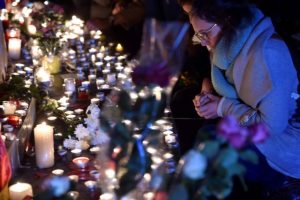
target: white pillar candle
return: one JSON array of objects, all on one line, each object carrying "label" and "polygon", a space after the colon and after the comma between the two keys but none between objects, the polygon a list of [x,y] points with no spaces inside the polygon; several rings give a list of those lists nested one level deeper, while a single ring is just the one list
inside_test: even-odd
[{"label": "white pillar candle", "polygon": [[10,38],[8,42],[8,45],[9,57],[13,59],[18,59],[20,58],[21,48],[21,39],[15,38]]},{"label": "white pillar candle", "polygon": [[45,123],[42,123],[37,125],[34,129],[35,148],[36,150],[36,162],[38,167],[41,168],[45,168],[52,167],[54,164],[54,144],[53,131],[53,127],[50,126]]},{"label": "white pillar candle", "polygon": [[32,187],[30,184],[26,183],[17,183],[15,184],[10,186],[9,189],[10,196],[10,200],[22,200],[27,196],[33,196]]}]

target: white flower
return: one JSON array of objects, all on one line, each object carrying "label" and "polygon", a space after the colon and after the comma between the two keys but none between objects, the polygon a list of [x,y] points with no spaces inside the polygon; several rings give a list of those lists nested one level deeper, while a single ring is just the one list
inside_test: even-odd
[{"label": "white flower", "polygon": [[196,180],[204,177],[206,168],[207,166],[207,161],[204,155],[203,155],[198,151],[194,150],[190,150],[187,154],[184,155],[183,160],[184,161],[183,168],[183,172],[185,176],[191,179]]},{"label": "white flower", "polygon": [[87,128],[90,133],[94,133],[99,127],[99,119],[86,118],[84,119],[86,126],[87,124]]},{"label": "white flower", "polygon": [[92,145],[99,145],[109,142],[110,139],[108,135],[104,131],[100,129],[101,130],[97,130],[95,134],[92,135],[92,141],[91,139]]},{"label": "white flower", "polygon": [[68,177],[53,177],[48,183],[54,194],[54,196],[59,197],[64,194],[69,190],[70,186],[70,182]]},{"label": "white flower", "polygon": [[68,138],[64,140],[63,145],[65,148],[70,149],[74,149],[77,142],[77,140],[70,138]]},{"label": "white flower", "polygon": [[75,147],[75,148],[79,149],[84,150],[88,149],[90,145],[89,144],[88,142],[84,140],[79,140],[81,141],[77,141]]},{"label": "white flower", "polygon": [[79,124],[76,128],[74,133],[79,140],[89,140],[90,138],[90,133],[88,129],[81,124]]}]

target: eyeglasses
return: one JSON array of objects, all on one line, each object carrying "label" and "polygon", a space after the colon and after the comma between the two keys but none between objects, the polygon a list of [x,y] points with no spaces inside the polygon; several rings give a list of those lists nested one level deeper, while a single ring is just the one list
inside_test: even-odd
[{"label": "eyeglasses", "polygon": [[203,41],[208,39],[208,33],[210,33],[213,29],[213,28],[217,26],[217,24],[214,24],[206,30],[196,32],[193,37],[193,42],[196,44],[198,44],[202,42]]}]

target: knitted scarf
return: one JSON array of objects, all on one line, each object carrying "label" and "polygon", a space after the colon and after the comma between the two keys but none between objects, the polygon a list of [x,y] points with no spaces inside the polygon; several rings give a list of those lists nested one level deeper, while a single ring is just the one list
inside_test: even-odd
[{"label": "knitted scarf", "polygon": [[234,63],[236,58],[240,52],[249,37],[257,24],[263,17],[262,12],[256,8],[252,8],[252,12],[254,16],[252,20],[249,25],[242,29],[238,30],[234,36],[229,44],[223,36],[218,43],[213,53],[211,61],[211,77],[213,86],[217,93],[222,96],[230,98],[238,98],[238,96],[235,87],[230,83],[228,81],[225,76],[225,71],[229,69]]}]

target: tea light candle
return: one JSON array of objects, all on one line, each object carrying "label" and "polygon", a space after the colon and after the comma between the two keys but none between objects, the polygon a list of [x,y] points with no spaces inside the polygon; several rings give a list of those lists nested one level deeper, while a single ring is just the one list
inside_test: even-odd
[{"label": "tea light candle", "polygon": [[86,88],[87,89],[88,89],[90,82],[88,81],[83,81],[82,83],[82,87]]},{"label": "tea light candle", "polygon": [[65,117],[69,120],[72,120],[76,118],[76,115],[68,115]]},{"label": "tea light candle", "polygon": [[68,176],[70,180],[76,183],[78,182],[79,178],[79,176],[77,175],[70,175]]},{"label": "tea light candle", "polygon": [[81,149],[75,149],[71,150],[71,153],[75,155],[76,156],[80,155],[82,151]]},{"label": "tea light candle", "polygon": [[111,169],[107,169],[106,171],[105,169],[105,174],[107,178],[111,179],[115,178],[115,170]]},{"label": "tea light candle", "polygon": [[92,98],[91,100],[91,104],[98,104],[100,101],[100,99],[98,98]]},{"label": "tea light candle", "polygon": [[119,43],[118,43],[115,49],[116,51],[120,53],[121,51],[122,53],[124,49],[123,48],[121,44]]},{"label": "tea light candle", "polygon": [[84,110],[82,109],[78,109],[74,110],[75,113],[80,115],[81,114],[82,114]]},{"label": "tea light candle", "polygon": [[67,115],[73,115],[74,113],[74,111],[71,111],[69,110],[64,113]]},{"label": "tea light candle", "polygon": [[3,101],[2,105],[3,105],[4,114],[7,115],[14,114],[16,109],[16,104],[12,101]]},{"label": "tea light candle", "polygon": [[74,158],[72,161],[77,167],[82,169],[86,167],[89,161],[89,158],[87,157],[76,157],[78,158]]},{"label": "tea light candle", "polygon": [[53,131],[53,127],[49,126],[45,123],[42,123],[37,125],[34,129],[34,135],[36,154],[36,158],[37,166],[40,168],[45,168],[52,167],[54,164],[54,144]]},{"label": "tea light candle", "polygon": [[15,38],[10,38],[8,42],[8,49],[9,57],[13,59],[18,59],[20,58],[21,48],[21,39]]},{"label": "tea light candle", "polygon": [[89,190],[95,190],[97,186],[97,182],[95,181],[88,180],[90,181],[85,181],[84,184]]},{"label": "tea light candle", "polygon": [[24,64],[20,63],[16,63],[15,65],[18,70],[22,70],[24,68]]},{"label": "tea light candle", "polygon": [[99,200],[114,200],[114,195],[111,193],[103,193],[102,195],[101,193]]},{"label": "tea light candle", "polygon": [[90,147],[90,152],[94,154],[98,154],[96,153],[100,152],[100,147],[96,146],[91,148]]},{"label": "tea light candle", "polygon": [[52,171],[52,174],[57,175],[55,176],[59,176],[63,175],[64,171],[65,170],[60,169],[56,169]]},{"label": "tea light candle", "polygon": [[55,116],[49,116],[47,119],[48,121],[53,122],[58,118]]},{"label": "tea light candle", "polygon": [[61,106],[63,107],[58,107],[57,110],[62,111],[62,112],[66,110],[68,108]]},{"label": "tea light candle", "polygon": [[176,137],[174,135],[168,134],[170,135],[165,135],[165,142],[170,144],[171,143],[175,143],[176,141]]},{"label": "tea light candle", "polygon": [[90,74],[89,76],[88,74],[88,79],[90,83],[91,84],[95,82],[96,82],[96,75],[94,74]]},{"label": "tea light candle", "polygon": [[22,200],[27,196],[33,197],[32,186],[30,184],[26,183],[17,183],[15,184],[10,186],[9,188],[10,200]]}]

